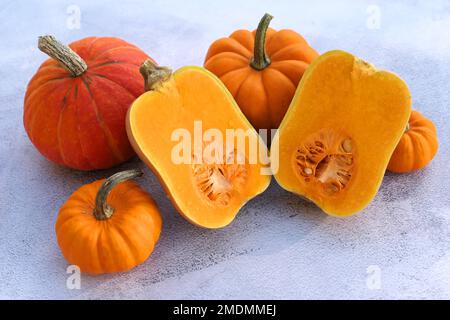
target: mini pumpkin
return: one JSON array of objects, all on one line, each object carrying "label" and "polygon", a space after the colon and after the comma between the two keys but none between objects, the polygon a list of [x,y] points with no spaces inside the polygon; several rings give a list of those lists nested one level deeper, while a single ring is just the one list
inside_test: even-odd
[{"label": "mini pumpkin", "polygon": [[70,263],[78,266],[83,273],[98,274],[126,271],[142,263],[148,258],[159,238],[162,225],[162,220],[158,208],[149,194],[144,191],[135,183],[129,180],[142,175],[142,170],[129,170],[117,173],[109,178],[96,181],[83,186],[73,193],[61,208],[55,226],[57,240],[63,255]]},{"label": "mini pumpkin", "polygon": [[24,101],[24,126],[29,137],[37,149],[47,158],[55,163],[79,170],[90,170],[110,168],[129,159],[135,154],[127,138],[125,127],[126,111],[134,99],[145,92],[139,71],[139,67],[148,57],[145,53],[135,46],[117,38],[105,37],[90,37],[74,42],[68,47],[60,43],[52,36],[39,37],[38,48],[51,57],[42,64],[29,83]]},{"label": "mini pumpkin", "polygon": [[242,111],[256,129],[270,129],[278,127],[286,112],[301,78],[310,63],[319,55],[301,35],[292,30],[284,30],[276,31],[268,27],[273,16],[265,14],[256,30],[252,32],[247,30],[238,30],[231,34],[229,38],[223,38],[216,41],[212,44],[207,53],[204,66],[220,78],[234,97]]},{"label": "mini pumpkin", "polygon": [[433,159],[437,152],[438,148],[438,140],[436,127],[432,121],[421,114],[420,112],[413,110],[411,113],[407,127],[400,141],[391,157],[388,167],[389,172],[404,173],[418,170],[424,167]]}]

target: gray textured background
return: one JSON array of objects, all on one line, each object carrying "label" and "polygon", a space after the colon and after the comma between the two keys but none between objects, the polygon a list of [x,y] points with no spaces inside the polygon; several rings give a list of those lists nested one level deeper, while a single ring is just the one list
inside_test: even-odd
[{"label": "gray textured background", "polygon": [[[34,1],[0,0],[0,149],[0,298],[330,298],[450,298],[450,234],[449,165],[450,47],[450,5],[448,1],[340,1],[339,5],[332,1],[134,1]],[[152,173],[146,169],[146,175],[140,182],[154,196],[162,211],[164,222],[162,237],[154,253],[147,262],[128,273],[96,277],[82,276],[81,290],[67,290],[66,285],[66,262],[61,255],[55,240],[54,225],[58,209],[69,195],[81,185],[119,170],[143,165],[136,159],[116,169],[101,172],[81,173],[56,166],[42,158],[28,140],[22,125],[23,95],[28,81],[45,57],[36,48],[37,35],[51,33],[67,43],[85,36],[116,35],[138,45],[160,63],[178,67],[189,64],[201,65],[209,44],[218,37],[227,35],[237,28],[254,28],[265,11],[274,14],[273,28],[296,28],[321,52],[338,48],[350,51],[379,66],[399,73],[410,86],[415,106],[436,122],[440,138],[440,150],[432,164],[420,172],[404,175],[387,175],[375,200],[364,212],[348,219],[338,219],[327,216],[314,206],[282,190],[273,182],[265,194],[248,203],[229,227],[214,231],[200,229],[189,224],[176,213]],[[73,4],[81,8],[81,29],[67,28],[67,8]],[[381,269],[381,288],[373,291],[366,284],[368,267],[374,265]],[[377,9],[380,13],[379,29],[372,19]]]}]

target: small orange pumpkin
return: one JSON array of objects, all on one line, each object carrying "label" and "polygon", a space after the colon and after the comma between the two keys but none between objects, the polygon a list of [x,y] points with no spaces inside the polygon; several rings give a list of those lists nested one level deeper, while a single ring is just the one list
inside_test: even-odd
[{"label": "small orange pumpkin", "polygon": [[408,125],[390,160],[388,167],[389,172],[404,173],[418,170],[424,167],[433,159],[437,152],[438,148],[437,130],[433,122],[421,114],[420,112],[413,110],[411,113]]},{"label": "small orange pumpkin", "polygon": [[139,67],[148,57],[144,52],[135,46],[117,38],[107,37],[88,37],[72,43],[69,47],[59,42],[52,36],[39,37],[38,48],[52,58],[44,62],[29,82],[24,101],[24,126],[31,141],[43,156],[55,163],[79,170],[93,170],[109,168],[130,159],[134,154],[126,135],[125,124],[126,113],[131,103],[145,91],[139,71]]},{"label": "small orange pumpkin", "polygon": [[229,38],[223,38],[214,42],[207,53],[204,66],[220,78],[234,97],[242,111],[256,129],[267,129],[278,128],[288,108],[300,80],[307,67],[318,54],[301,35],[292,30],[284,30],[276,31],[268,27],[270,22],[273,17],[266,13],[253,33],[247,30],[238,30],[231,34]]},{"label": "small orange pumpkin", "polygon": [[78,266],[83,273],[98,274],[126,271],[142,263],[148,258],[159,238],[162,225],[162,220],[158,209],[152,198],[135,183],[127,180],[143,175],[141,170],[128,170],[116,174],[107,179],[99,180],[83,186],[72,194],[64,205],[60,209],[55,228],[58,243],[64,256],[70,263]]}]

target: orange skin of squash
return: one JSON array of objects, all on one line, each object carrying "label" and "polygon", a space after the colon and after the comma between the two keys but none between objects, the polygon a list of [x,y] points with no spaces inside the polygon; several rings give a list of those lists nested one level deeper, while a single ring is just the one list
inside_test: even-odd
[{"label": "orange skin of squash", "polygon": [[409,127],[403,135],[392,156],[388,166],[389,171],[397,173],[405,173],[418,170],[424,167],[433,159],[437,152],[438,148],[438,140],[436,127],[431,120],[423,116],[420,112],[413,110],[409,120]]},{"label": "orange skin of squash", "polygon": [[[269,186],[271,175],[260,175],[261,163],[251,164],[246,164],[247,178],[244,184],[238,188],[233,186],[231,201],[226,206],[219,206],[209,201],[198,189],[192,170],[192,164],[174,164],[171,158],[172,148],[178,143],[171,140],[171,136],[174,131],[180,128],[188,130],[194,140],[193,125],[195,121],[202,120],[204,130],[211,128],[219,130],[225,135],[225,129],[237,129],[250,130],[254,139],[261,139],[237,106],[233,98],[220,80],[204,68],[192,66],[179,69],[166,81],[162,82],[156,89],[145,93],[135,101],[128,111],[127,120],[127,131],[131,142],[137,154],[152,170],[158,178],[178,212],[190,222],[198,226],[211,229],[225,227],[233,221],[242,206],[248,201],[264,191]],[[158,137],[153,136],[157,131]],[[266,148],[262,141],[262,148]],[[246,151],[248,156],[248,145]]]},{"label": "orange skin of squash", "polygon": [[[337,50],[323,54],[313,62],[303,77],[290,107],[272,143],[271,152],[271,162],[275,178],[282,187],[312,201],[327,214],[340,217],[352,215],[362,210],[372,201],[379,189],[391,156],[401,137],[409,120],[411,100],[409,90],[404,81],[393,73],[376,69],[371,65],[346,52]],[[305,145],[306,141],[311,141],[311,137],[325,145],[325,152],[318,155],[324,160],[308,162],[308,172],[299,170],[297,154],[298,148]],[[350,172],[351,178],[337,191],[329,192],[328,184],[340,179],[340,174]],[[349,170],[336,159],[346,152],[342,151],[347,139],[351,140]],[[348,171],[340,172],[334,168],[344,169]],[[331,158],[330,162],[324,161]]]},{"label": "orange skin of squash", "polygon": [[108,220],[97,220],[93,214],[97,192],[105,180],[103,179],[83,186],[72,194],[60,209],[55,228],[58,243],[63,255],[70,264],[77,265],[81,271],[91,274],[101,274],[127,271],[144,262],[150,255],[159,238],[162,226],[162,220],[158,209],[152,198],[133,181],[126,181],[116,186],[108,196],[108,204],[114,208],[114,212]]},{"label": "orange skin of squash", "polygon": [[109,168],[126,161],[135,154],[127,138],[125,127],[125,119],[128,108],[135,99],[145,91],[139,71],[139,65],[149,57],[137,47],[117,38],[103,37],[90,37],[72,43],[70,47],[87,63],[89,69],[80,76],[74,77],[54,59],[48,59],[40,67],[29,83],[24,100],[24,125],[29,138],[42,155],[57,164],[80,170],[92,170]]},{"label": "orange skin of squash", "polygon": [[285,29],[279,31],[269,28],[266,34],[266,53],[271,62],[269,66],[262,70],[256,70],[251,65],[253,55],[256,31],[240,30],[234,32],[227,38],[223,38],[216,41],[210,47],[206,56],[204,66],[220,78],[234,97],[237,103],[245,115],[256,129],[277,129],[287,110],[301,78],[310,63],[319,55],[301,35],[292,30]]}]

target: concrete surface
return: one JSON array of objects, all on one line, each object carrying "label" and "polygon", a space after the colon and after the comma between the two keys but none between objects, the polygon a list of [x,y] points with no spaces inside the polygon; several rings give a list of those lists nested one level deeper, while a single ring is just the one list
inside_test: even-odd
[{"label": "concrete surface", "polygon": [[[0,1],[0,145],[0,298],[193,298],[333,298],[450,298],[450,230],[449,163],[450,53],[450,6],[448,1],[343,1],[338,4],[334,1],[116,1]],[[253,28],[266,10],[274,15],[273,28],[289,27],[299,31],[321,52],[338,48],[350,51],[383,68],[390,69],[401,75],[410,86],[415,106],[435,121],[439,132],[441,149],[432,164],[420,172],[404,175],[387,175],[375,200],[364,212],[348,219],[330,218],[312,205],[284,191],[273,182],[267,192],[246,205],[232,225],[222,230],[203,230],[189,224],[176,213],[149,169],[140,182],[155,198],[161,209],[165,221],[162,237],[154,253],[146,263],[127,273],[97,277],[81,276],[81,290],[69,290],[66,286],[66,264],[55,242],[54,225],[59,206],[80,185],[111,174],[119,169],[144,166],[136,159],[116,169],[101,172],[83,173],[58,167],[41,157],[28,140],[22,125],[23,95],[28,81],[45,57],[36,48],[37,35],[52,33],[65,43],[90,35],[112,35],[122,37],[139,46],[161,63],[177,67],[189,64],[201,64],[209,44],[216,38],[227,35],[237,28]],[[80,29],[73,22],[73,9],[81,11]]]}]

